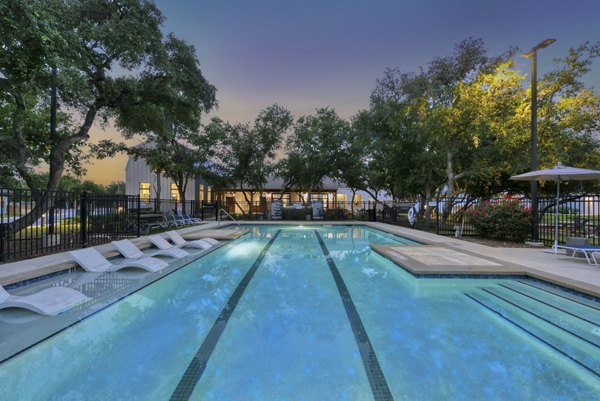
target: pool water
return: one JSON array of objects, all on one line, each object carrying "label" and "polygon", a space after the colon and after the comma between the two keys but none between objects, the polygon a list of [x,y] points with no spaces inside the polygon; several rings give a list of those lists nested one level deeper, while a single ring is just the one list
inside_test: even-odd
[{"label": "pool water", "polygon": [[534,281],[498,279],[418,279],[371,250],[369,244],[412,244],[410,241],[361,226],[257,226],[247,235],[199,259],[0,365],[1,400],[429,400],[600,400],[600,304]]}]

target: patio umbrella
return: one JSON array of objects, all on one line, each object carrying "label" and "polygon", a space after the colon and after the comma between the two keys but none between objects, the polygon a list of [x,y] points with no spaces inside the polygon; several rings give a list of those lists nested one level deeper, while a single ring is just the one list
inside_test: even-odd
[{"label": "patio umbrella", "polygon": [[600,170],[596,170],[586,169],[564,166],[559,162],[556,166],[546,169],[533,171],[511,177],[510,180],[531,181],[556,181],[557,184],[555,215],[555,235],[553,248],[555,253],[557,252],[558,240],[558,232],[559,212],[558,208],[560,197],[560,181],[579,180],[589,180],[600,179]]}]

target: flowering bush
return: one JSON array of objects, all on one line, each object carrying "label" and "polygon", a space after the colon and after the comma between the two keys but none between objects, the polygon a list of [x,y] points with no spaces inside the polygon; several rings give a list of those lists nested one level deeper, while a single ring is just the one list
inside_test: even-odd
[{"label": "flowering bush", "polygon": [[485,238],[523,242],[530,235],[532,227],[531,224],[532,218],[531,209],[522,207],[517,199],[512,199],[508,198],[497,203],[484,202],[467,211],[470,223],[473,225],[478,235]]}]

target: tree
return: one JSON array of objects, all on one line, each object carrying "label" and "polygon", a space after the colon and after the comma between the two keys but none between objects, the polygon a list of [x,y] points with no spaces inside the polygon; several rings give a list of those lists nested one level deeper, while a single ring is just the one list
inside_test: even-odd
[{"label": "tree", "polygon": [[[35,186],[31,168],[41,157],[49,166],[49,177],[45,189],[56,190],[66,165],[71,159],[76,160],[79,152],[77,147],[87,143],[90,129],[98,116],[104,122],[120,114],[130,94],[139,83],[140,76],[145,70],[148,56],[161,49],[161,31],[162,15],[153,2],[142,0],[125,0],[109,2],[52,0],[39,1],[10,0],[2,3],[0,27],[0,35],[3,41],[0,47],[0,87],[4,102],[11,100],[11,138],[16,147],[14,163],[17,172],[32,190]],[[34,125],[28,124],[28,112],[47,101],[47,90],[51,77],[50,70],[54,65],[58,70],[58,95],[60,104],[73,118],[64,120],[52,137],[48,128],[36,130]],[[27,216],[9,226],[9,231],[29,225],[52,204],[41,200]],[[127,76],[117,76],[111,73],[116,66],[131,73]]]},{"label": "tree", "polygon": [[[253,125],[245,124],[230,125],[218,119],[214,119],[207,130],[217,130],[222,132],[225,139],[224,148],[220,156],[222,162],[220,169],[224,179],[228,182],[228,186],[237,188],[242,192],[247,203],[253,206],[254,200],[254,195],[261,192],[269,177],[274,171],[276,152],[280,147],[283,136],[293,123],[293,119],[289,111],[275,104],[260,112]],[[252,206],[248,209],[253,213]]]},{"label": "tree", "polygon": [[203,76],[194,48],[169,34],[164,44],[149,61],[150,70],[142,74],[139,84],[124,107],[117,120],[120,126],[124,127],[124,136],[129,139],[139,135],[147,146],[138,146],[127,149],[121,144],[116,145],[106,141],[99,146],[113,151],[125,149],[131,156],[144,158],[148,166],[155,172],[171,179],[176,183],[180,199],[185,209],[186,191],[190,179],[207,171],[206,164],[216,153],[220,139],[218,133],[210,132],[200,133],[201,115],[216,106],[215,89]]},{"label": "tree", "polygon": [[455,194],[455,181],[464,175],[462,164],[469,162],[473,139],[472,110],[466,109],[460,109],[456,107],[462,100],[459,89],[463,85],[471,83],[476,80],[479,74],[492,70],[503,58],[507,58],[510,54],[490,59],[488,56],[482,40],[470,38],[457,44],[453,55],[442,58],[436,58],[431,62],[427,73],[430,83],[430,99],[432,106],[430,127],[438,138],[443,140],[443,145],[446,149],[446,179],[447,193],[451,196]]},{"label": "tree", "polygon": [[293,134],[287,139],[285,148],[288,156],[278,164],[278,175],[284,179],[285,187],[307,192],[309,200],[311,191],[318,189],[322,186],[324,177],[339,179],[341,175],[338,161],[342,159],[341,155],[349,146],[348,140],[349,136],[350,124],[338,116],[334,109],[327,108],[317,109],[315,115],[300,117],[295,125]]},{"label": "tree", "polygon": [[121,181],[112,181],[112,182],[108,184],[105,188],[105,192],[108,194],[113,194],[124,195],[125,193],[125,182]]},{"label": "tree", "polygon": [[[539,151],[540,165],[551,166],[560,161],[564,164],[589,168],[595,168],[600,167],[600,151],[597,134],[600,130],[600,97],[584,85],[582,79],[590,70],[591,63],[600,56],[600,41],[593,44],[586,43],[576,48],[570,48],[567,56],[554,62],[556,67],[541,78],[538,85],[538,115]],[[521,171],[526,170],[526,166],[521,166]]]},{"label": "tree", "polygon": [[[444,182],[447,194],[464,193],[487,196],[501,191],[518,189],[518,184],[510,181],[510,176],[527,170],[529,163],[529,116],[530,98],[524,76],[513,68],[511,61],[512,49],[498,57],[489,59],[480,40],[469,39],[458,44],[452,56],[434,59],[426,72],[401,73],[397,70],[387,70],[372,94],[370,110],[359,115],[354,124],[373,140],[379,154],[377,172],[387,172],[386,185],[394,195],[408,196],[425,193],[428,198],[431,190]],[[600,163],[597,135],[600,126],[599,97],[584,86],[581,79],[589,70],[590,63],[600,54],[600,44],[586,44],[571,50],[566,58],[557,61],[557,67],[541,79],[539,85],[539,109],[538,140],[540,164],[550,166],[559,161],[590,168]]]},{"label": "tree", "polygon": [[425,200],[431,199],[435,191],[444,177],[445,173],[442,167],[446,153],[430,124],[431,108],[431,83],[428,76],[423,72],[413,73],[402,73],[396,69],[385,71],[384,77],[377,81],[377,86],[371,97],[371,109],[354,123],[363,130],[368,138],[372,138],[371,143],[372,162],[368,170],[373,177],[368,181],[378,183],[379,188],[384,188],[396,197],[415,197],[421,194]]}]

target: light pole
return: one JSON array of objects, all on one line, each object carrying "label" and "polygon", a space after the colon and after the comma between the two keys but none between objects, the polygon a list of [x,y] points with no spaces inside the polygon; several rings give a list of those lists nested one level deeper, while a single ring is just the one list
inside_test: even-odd
[{"label": "light pole", "polygon": [[[556,39],[546,39],[535,46],[528,52],[522,55],[523,57],[531,59],[531,144],[531,170],[533,171],[538,169],[537,151],[537,51],[547,47],[556,41]],[[539,240],[538,231],[538,210],[537,181],[531,181],[531,201],[533,224],[532,238],[535,243]]]}]

